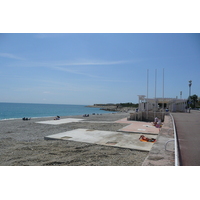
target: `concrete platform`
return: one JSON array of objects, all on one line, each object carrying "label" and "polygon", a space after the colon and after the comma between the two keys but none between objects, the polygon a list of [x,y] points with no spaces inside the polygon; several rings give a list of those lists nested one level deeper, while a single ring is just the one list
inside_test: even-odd
[{"label": "concrete platform", "polygon": [[67,118],[65,119],[55,120],[43,121],[35,122],[38,123],[45,124],[58,125],[68,123],[74,122],[78,122],[84,120],[84,119],[71,118]]},{"label": "concrete platform", "polygon": [[149,134],[158,135],[159,133],[159,128],[157,128],[154,126],[152,126],[151,122],[135,121],[129,121],[125,118],[117,121],[114,122],[119,123],[123,123],[130,124],[126,126],[121,129],[119,129],[119,131],[124,132],[138,133],[145,134]]},{"label": "concrete platform", "polygon": [[[86,129],[78,129],[70,131],[69,131],[56,134],[47,136],[43,139],[53,139],[66,140],[70,140],[80,142],[92,143],[102,145],[126,148],[144,151],[150,151],[154,143],[144,142],[140,142],[139,138],[141,134],[136,134],[126,133],[107,131],[94,130]],[[154,135],[148,135],[148,137],[158,138]]]}]

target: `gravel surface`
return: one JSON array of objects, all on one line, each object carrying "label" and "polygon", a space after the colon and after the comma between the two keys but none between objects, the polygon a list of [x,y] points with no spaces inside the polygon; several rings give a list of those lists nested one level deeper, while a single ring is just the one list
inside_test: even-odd
[{"label": "gravel surface", "polygon": [[20,119],[12,120],[4,120],[0,121],[0,165],[3,166],[68,166],[141,166],[148,154],[149,153],[135,150],[122,148],[105,146],[80,142],[57,140],[44,140],[44,137],[50,135],[80,128],[84,128],[97,130],[116,131],[127,125],[125,124],[114,123],[115,121],[129,116],[129,113],[110,113],[112,114],[93,115],[86,117],[79,116],[61,117],[64,118],[77,118],[84,119],[84,121],[57,125],[40,124],[35,122],[48,120],[52,120],[54,118],[36,118],[26,121]]}]

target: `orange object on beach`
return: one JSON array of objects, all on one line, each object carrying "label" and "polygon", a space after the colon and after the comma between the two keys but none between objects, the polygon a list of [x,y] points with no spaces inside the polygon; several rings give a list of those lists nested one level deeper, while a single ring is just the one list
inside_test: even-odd
[{"label": "orange object on beach", "polygon": [[143,135],[141,135],[139,139],[140,141],[145,142],[152,142],[152,143],[156,142],[156,139],[152,138],[148,138]]}]

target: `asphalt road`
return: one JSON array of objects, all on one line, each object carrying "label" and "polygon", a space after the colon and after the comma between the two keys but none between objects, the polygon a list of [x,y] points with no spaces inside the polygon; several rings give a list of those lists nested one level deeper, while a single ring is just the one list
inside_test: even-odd
[{"label": "asphalt road", "polygon": [[200,166],[200,111],[195,110],[191,110],[191,112],[189,113],[172,113],[173,116],[175,121],[177,132],[180,154],[180,165],[183,166]]}]

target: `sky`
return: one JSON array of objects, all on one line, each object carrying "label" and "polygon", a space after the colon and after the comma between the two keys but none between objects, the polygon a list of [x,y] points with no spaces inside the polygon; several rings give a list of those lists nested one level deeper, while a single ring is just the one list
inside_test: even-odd
[{"label": "sky", "polygon": [[0,37],[0,102],[39,103],[71,104],[90,105],[98,103],[121,103],[128,102],[137,103],[138,99],[137,95],[148,95],[149,98],[162,97],[164,92],[164,97],[176,98],[180,98],[180,91],[182,91],[182,98],[187,98],[189,94],[189,80],[192,80],[191,94],[196,94],[200,97],[200,85],[199,81],[200,73],[200,34],[176,33],[169,34],[159,33],[56,33],[48,33],[44,34],[30,33],[2,33]]}]

